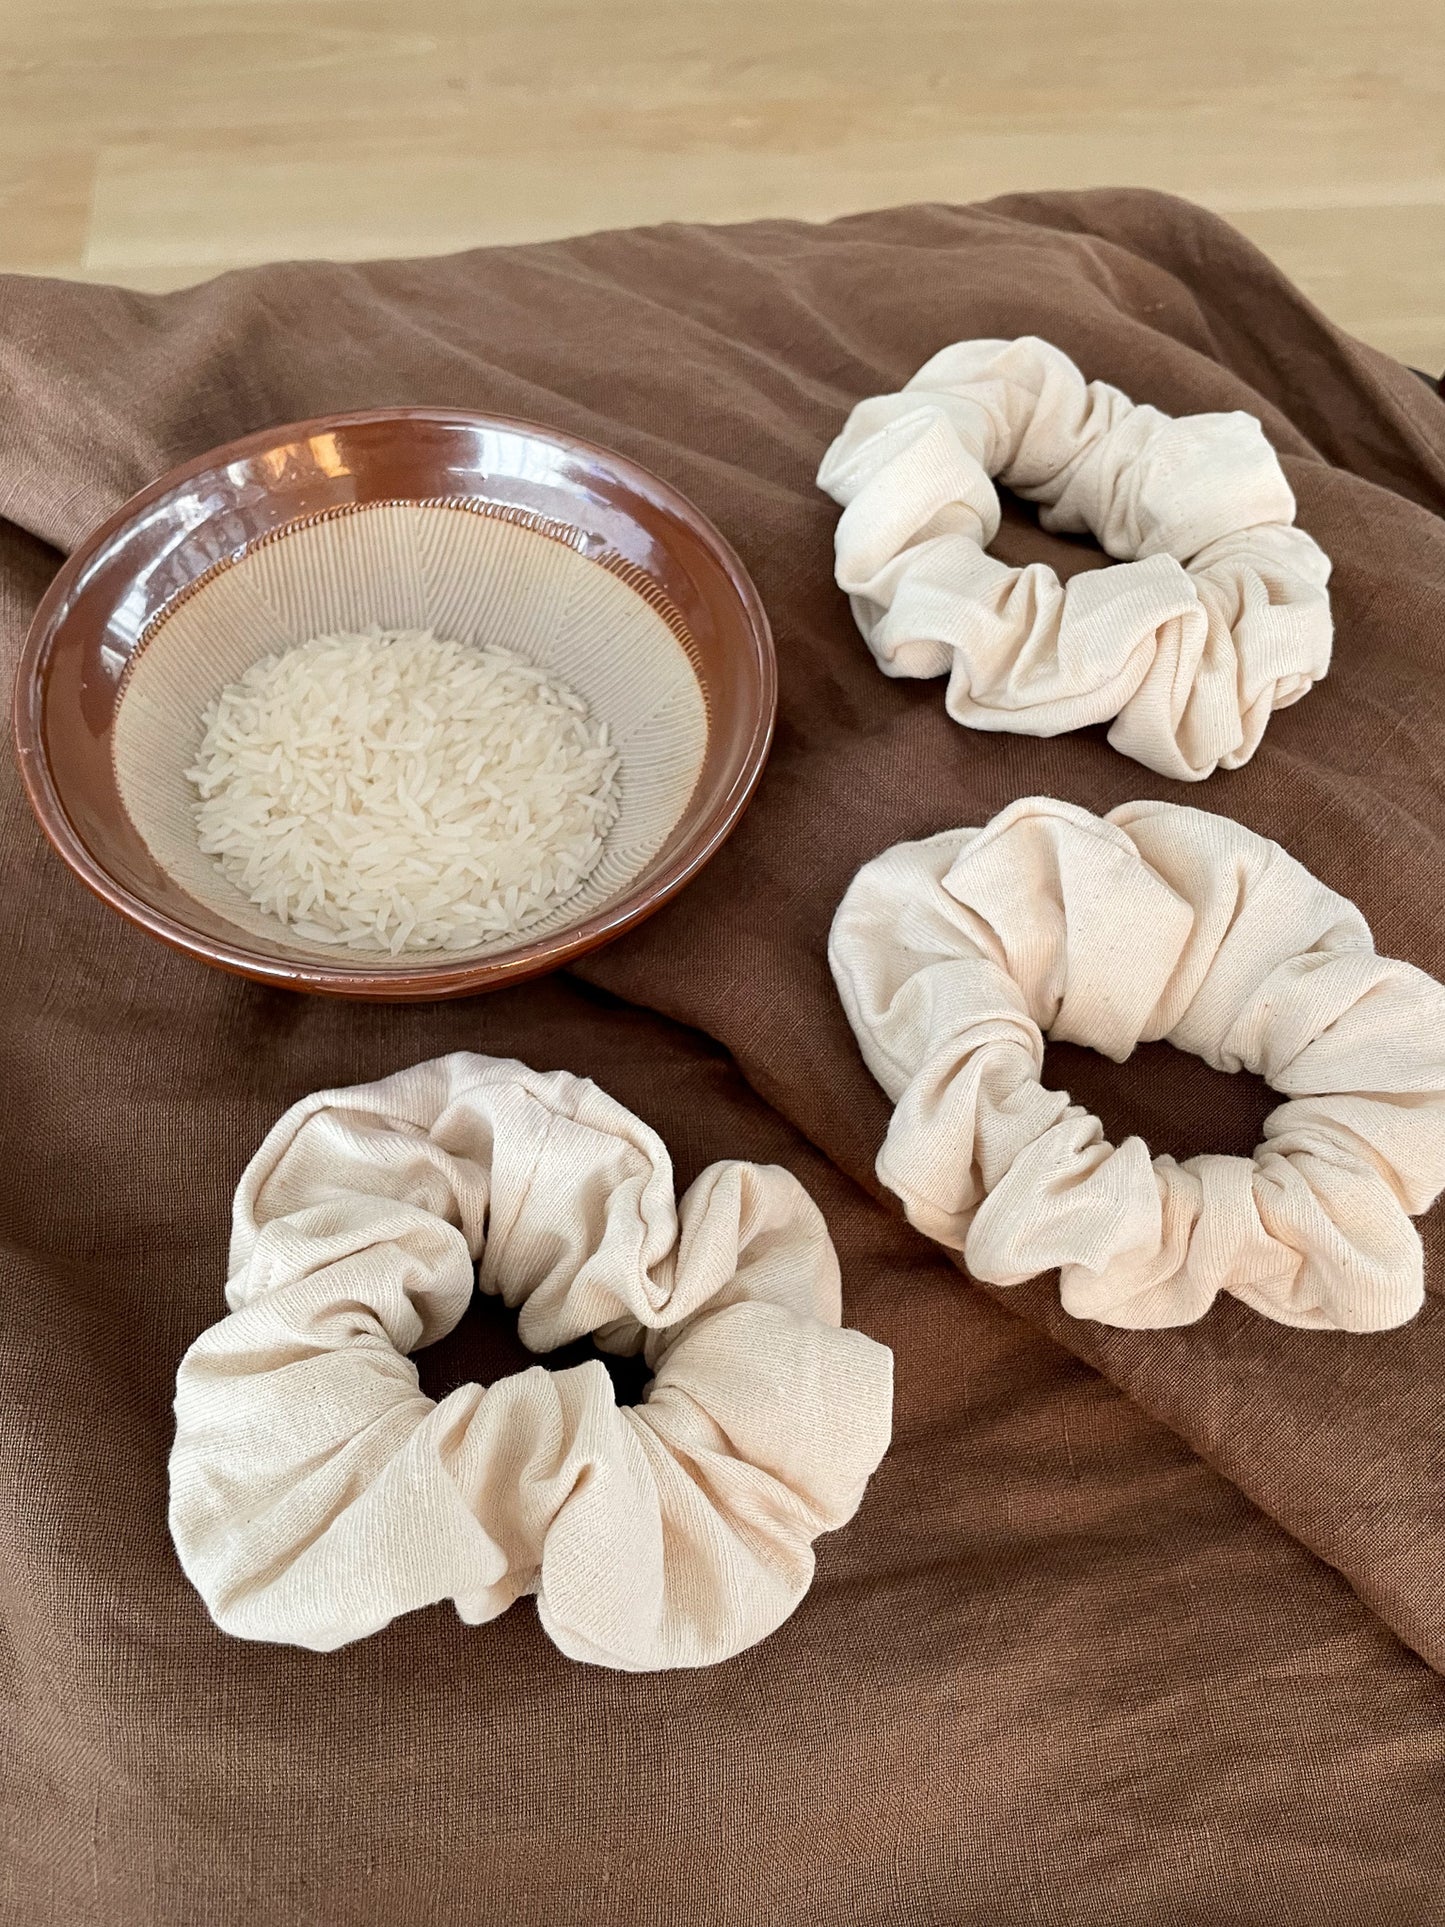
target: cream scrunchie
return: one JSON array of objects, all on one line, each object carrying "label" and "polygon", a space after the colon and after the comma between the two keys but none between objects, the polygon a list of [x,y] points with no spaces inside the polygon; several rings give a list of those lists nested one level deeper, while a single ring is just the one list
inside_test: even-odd
[{"label": "cream scrunchie", "polygon": [[[896,1106],[876,1168],[919,1229],[960,1252],[976,1277],[1008,1286],[1059,1266],[1063,1306],[1073,1315],[1139,1329],[1193,1322],[1223,1290],[1284,1324],[1363,1331],[1401,1324],[1422,1304],[1422,1246],[1412,1222],[1445,1186],[1445,987],[1413,966],[1377,956],[1363,916],[1275,844],[1220,816],[1150,801],[1125,804],[1101,818],[1069,804],[1037,797],[1012,804],[987,825],[897,846],[864,866],[845,895],[832,926],[829,962],[867,1064]],[[1040,1083],[1044,1037],[1086,1045],[1122,1062],[1142,1040],[1165,1039],[1223,1071],[1252,1070],[1291,1099],[1272,1112],[1255,1157],[1154,1158],[1138,1137],[1111,1147],[1096,1118]]]},{"label": "cream scrunchie", "polygon": [[[797,1605],[812,1579],[812,1539],[850,1518],[890,1436],[891,1353],[859,1332],[841,1328],[838,1265],[821,1213],[789,1172],[732,1161],[709,1166],[675,1206],[670,1158],[657,1135],[587,1080],[460,1052],[363,1087],[314,1094],[285,1114],[247,1169],[236,1194],[227,1317],[195,1342],[178,1370],[170,1522],[183,1567],[221,1627],[240,1636],[330,1649],[379,1629],[398,1614],[450,1597],[464,1621],[484,1622],[533,1591],[544,1629],[568,1656],[633,1671],[706,1664],[730,1656],[773,1631]],[[433,1404],[406,1355],[453,1329],[477,1286],[520,1308],[519,1333],[534,1351],[558,1347],[592,1330],[610,1351],[642,1351],[655,1374],[643,1405],[620,1409],[601,1361],[554,1373],[538,1366],[484,1388],[469,1383]]]},{"label": "cream scrunchie", "polygon": [[[1326,555],[1294,522],[1295,498],[1257,419],[1241,411],[1172,418],[1082,374],[1062,351],[1035,337],[961,342],[934,355],[901,392],[861,401],[824,457],[817,483],[844,508],[836,531],[836,578],[879,665],[891,677],[928,678],[949,674],[946,709],[971,728],[1049,736],[1113,718],[1111,745],[1161,774],[1189,781],[1244,764],[1257,749],[1271,712],[1297,701],[1328,671],[1332,635]],[[984,553],[1000,523],[993,477],[1044,508],[1039,520],[1047,530],[1091,533],[1123,566],[1078,573],[1064,586],[1046,565],[1011,568]]]}]

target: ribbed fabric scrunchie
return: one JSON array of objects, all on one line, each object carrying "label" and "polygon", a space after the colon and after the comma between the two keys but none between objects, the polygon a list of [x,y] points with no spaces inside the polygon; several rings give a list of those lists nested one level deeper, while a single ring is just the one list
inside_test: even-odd
[{"label": "ribbed fabric scrunchie", "polygon": [[[876,1168],[919,1229],[961,1253],[976,1277],[1009,1286],[1059,1266],[1063,1306],[1073,1315],[1140,1329],[1197,1320],[1223,1290],[1284,1324],[1362,1331],[1404,1322],[1422,1304],[1423,1254],[1412,1219],[1445,1187],[1445,987],[1411,965],[1377,956],[1361,913],[1273,843],[1223,817],[1152,801],[1124,804],[1101,819],[1069,804],[1037,797],[1012,804],[987,824],[897,846],[864,866],[845,895],[832,926],[829,962],[867,1065],[896,1105]],[[1143,1040],[1165,1039],[1223,1071],[1252,1070],[1290,1099],[1271,1113],[1255,1157],[1151,1158],[1139,1137],[1110,1146],[1096,1118],[1040,1083],[1044,1036],[1089,1046],[1120,1062]]]},{"label": "ribbed fabric scrunchie", "polygon": [[[1331,654],[1328,557],[1294,521],[1295,498],[1256,418],[1241,411],[1172,418],[1082,374],[1064,353],[1038,338],[960,342],[932,357],[900,392],[860,402],[823,459],[817,483],[844,507],[836,532],[836,575],[869,647],[886,675],[913,678],[948,676],[947,710],[973,728],[1049,736],[1113,718],[1109,743],[1160,774],[1191,781],[1250,760],[1273,711],[1294,703],[1326,674]],[[999,530],[1000,508],[991,477],[1041,505],[1045,530],[1091,533],[1122,566],[1076,574],[1064,586],[1044,564],[1012,569],[983,552]]]},{"label": "ribbed fabric scrunchie", "polygon": [[[773,1631],[797,1605],[812,1579],[812,1539],[850,1518],[890,1436],[891,1353],[840,1322],[838,1265],[821,1215],[796,1179],[783,1169],[730,1161],[709,1166],[675,1206],[670,1159],[659,1137],[589,1081],[459,1053],[356,1089],[321,1092],[296,1105],[269,1134],[236,1192],[227,1317],[196,1340],[178,1370],[170,1520],[183,1567],[224,1630],[327,1650],[377,1630],[398,1614],[450,1597],[464,1621],[484,1622],[533,1591],[544,1629],[568,1656],[633,1671],[723,1660]],[[477,1286],[520,1308],[519,1333],[532,1350],[554,1349],[590,1331],[611,1351],[643,1351],[655,1375],[640,1406],[620,1409],[599,1360],[554,1373],[538,1366],[487,1387],[465,1385],[433,1404],[406,1355],[455,1327]]]}]

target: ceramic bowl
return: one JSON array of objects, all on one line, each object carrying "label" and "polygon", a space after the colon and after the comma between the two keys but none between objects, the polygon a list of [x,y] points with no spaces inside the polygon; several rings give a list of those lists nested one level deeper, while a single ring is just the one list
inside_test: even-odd
[{"label": "ceramic bowl", "polygon": [[[15,731],[22,774],[41,826],[67,864],[102,900],[151,935],[210,964],[291,989],[371,999],[432,999],[492,988],[549,970],[631,928],[678,892],[717,851],[745,807],[767,756],[776,704],[776,665],[765,613],[739,558],[698,510],[659,478],[621,456],[536,424],[451,410],[401,408],[330,417],[265,431],[211,452],[163,477],[131,500],[67,561],[35,614],[16,688]],[[185,771],[196,755],[206,702],[261,655],[320,634],[371,627],[432,629],[460,640],[505,643],[573,685],[610,727],[621,756],[621,808],[598,867],[576,895],[518,938],[472,952],[371,953],[305,943],[239,893],[196,847]]]}]

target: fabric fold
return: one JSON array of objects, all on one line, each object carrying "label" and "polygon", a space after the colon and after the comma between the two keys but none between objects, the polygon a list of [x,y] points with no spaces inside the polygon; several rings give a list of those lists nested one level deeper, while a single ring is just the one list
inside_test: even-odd
[{"label": "fabric fold", "polygon": [[[843,509],[836,532],[836,579],[879,666],[892,677],[949,677],[945,707],[956,720],[973,728],[1049,736],[1111,719],[1110,744],[1158,773],[1193,782],[1250,760],[1274,711],[1298,701],[1328,670],[1332,643],[1328,557],[1295,522],[1295,498],[1257,419],[1242,411],[1173,418],[1083,374],[1061,350],[1036,337],[958,342],[933,356],[899,392],[862,401],[826,453],[816,479]],[[1043,564],[1013,569],[984,553],[1000,527],[994,478],[1040,507],[1045,530],[1092,535],[1119,565],[1061,580]]]},{"label": "fabric fold", "polygon": [[[892,1360],[884,1346],[841,1326],[838,1264],[821,1215],[797,1180],[780,1167],[714,1163],[675,1205],[671,1161],[658,1135],[592,1084],[563,1072],[538,1074],[515,1062],[456,1053],[352,1090],[319,1092],[296,1105],[269,1134],[236,1191],[227,1317],[194,1342],[178,1371],[169,1517],[183,1567],[225,1630],[328,1650],[376,1630],[397,1615],[450,1596],[463,1620],[483,1622],[532,1591],[546,1632],[570,1656],[632,1671],[712,1663],[764,1638],[796,1607],[812,1578],[812,1540],[850,1518],[889,1440]],[[606,1350],[643,1353],[654,1374],[643,1404],[621,1409],[601,1361],[458,1388],[438,1404],[423,1396],[408,1353],[447,1334],[465,1313],[474,1282],[519,1310],[520,1337],[541,1352],[593,1331]]]},{"label": "fabric fold", "polygon": [[[1058,1266],[1063,1306],[1073,1315],[1138,1329],[1194,1322],[1225,1291],[1282,1324],[1361,1331],[1402,1324],[1423,1302],[1423,1255],[1413,1223],[1445,1186],[1445,987],[1411,965],[1377,956],[1364,917],[1275,844],[1226,818],[1155,801],[1123,804],[1101,818],[1068,803],[1028,797],[986,824],[895,847],[862,867],[832,923],[829,963],[865,1061],[895,1106],[876,1169],[921,1230],[961,1254],[978,1278],[1008,1286]],[[1152,1158],[1138,1137],[1111,1146],[1097,1119],[1040,1083],[1045,1036],[1126,1059],[1140,1042],[1164,1039],[1223,1071],[1251,1070],[1284,1094],[1253,1157]]]}]

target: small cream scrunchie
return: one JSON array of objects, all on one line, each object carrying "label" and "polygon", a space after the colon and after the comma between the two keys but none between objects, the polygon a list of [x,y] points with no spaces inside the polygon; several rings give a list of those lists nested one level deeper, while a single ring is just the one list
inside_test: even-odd
[{"label": "small cream scrunchie", "polygon": [[[876,1169],[921,1231],[961,1253],[974,1276],[1006,1286],[1059,1266],[1063,1307],[1073,1315],[1138,1329],[1191,1323],[1225,1290],[1282,1324],[1361,1331],[1394,1327],[1422,1305],[1423,1250],[1412,1222],[1445,1186],[1445,987],[1412,965],[1376,956],[1364,917],[1275,844],[1224,817],[1156,802],[1126,803],[1101,818],[1066,803],[1035,797],[1011,804],[988,824],[896,846],[862,867],[844,897],[831,930],[829,963],[869,1068],[896,1105]],[[1272,1112],[1255,1157],[1154,1158],[1136,1136],[1113,1148],[1096,1118],[1040,1083],[1045,1034],[1125,1060],[1140,1041],[1164,1039],[1224,1071],[1252,1070],[1291,1099]]]},{"label": "small cream scrunchie", "polygon": [[[900,392],[859,402],[823,459],[817,483],[844,508],[836,532],[836,579],[879,666],[893,678],[949,677],[946,707],[955,720],[975,728],[1046,737],[1115,718],[1108,740],[1117,749],[1163,775],[1190,781],[1245,764],[1259,745],[1271,712],[1297,702],[1328,670],[1332,640],[1327,556],[1294,522],[1295,498],[1256,418],[1242,411],[1172,418],[1082,374],[1061,350],[1036,337],[962,342],[935,354]],[[1001,522],[994,476],[1023,498],[1041,503],[1045,530],[1091,533],[1123,566],[1078,573],[1065,585],[1043,564],[1013,569],[985,554]]]},{"label": "small cream scrunchie", "polygon": [[[787,1170],[738,1162],[710,1165],[675,1206],[670,1158],[657,1135],[589,1081],[461,1052],[362,1087],[313,1094],[283,1116],[245,1172],[236,1195],[228,1297],[233,1312],[193,1344],[178,1371],[170,1523],[184,1569],[223,1629],[244,1637],[331,1649],[383,1627],[396,1615],[451,1596],[463,1621],[484,1622],[533,1591],[544,1630],[568,1656],[630,1671],[701,1665],[724,1659],[771,1633],[796,1607],[813,1577],[812,1539],[851,1517],[890,1437],[891,1353],[859,1332],[841,1328],[838,1265],[821,1213]],[[642,1405],[620,1409],[600,1360],[553,1373],[539,1366],[485,1387],[468,1383],[433,1404],[406,1355],[454,1328],[477,1286],[520,1308],[519,1332],[531,1349],[552,1349],[591,1331],[612,1352],[642,1351],[655,1374]]]}]

